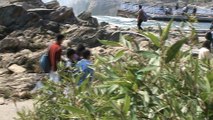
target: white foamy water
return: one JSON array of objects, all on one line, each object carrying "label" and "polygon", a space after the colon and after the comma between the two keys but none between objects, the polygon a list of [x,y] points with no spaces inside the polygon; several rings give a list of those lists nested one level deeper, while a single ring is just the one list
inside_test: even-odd
[{"label": "white foamy water", "polygon": [[[106,22],[110,24],[125,28],[131,28],[136,27],[137,23],[137,19],[135,18],[125,18],[121,17],[105,16],[95,16],[93,17],[97,18],[99,22]],[[168,23],[168,21],[160,21],[150,20],[146,22],[141,23],[143,27],[158,27],[158,25],[159,23],[162,27],[167,25]],[[209,28],[211,24],[212,23],[193,23],[193,25],[196,29],[200,30],[201,29],[209,29]],[[177,28],[183,23],[179,22],[174,22],[172,26],[173,28]],[[185,30],[190,29],[189,26],[186,25],[184,28]]]}]

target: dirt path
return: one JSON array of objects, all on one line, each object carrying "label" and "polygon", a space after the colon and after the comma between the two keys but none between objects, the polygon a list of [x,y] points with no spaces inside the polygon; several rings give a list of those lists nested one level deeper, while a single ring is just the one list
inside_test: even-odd
[{"label": "dirt path", "polygon": [[33,100],[26,100],[28,101],[18,102],[17,103],[17,109],[15,106],[13,102],[10,102],[6,104],[2,105],[0,105],[0,120],[14,120],[15,117],[17,117],[17,113],[15,112],[22,110],[24,108],[29,109],[33,109]]}]

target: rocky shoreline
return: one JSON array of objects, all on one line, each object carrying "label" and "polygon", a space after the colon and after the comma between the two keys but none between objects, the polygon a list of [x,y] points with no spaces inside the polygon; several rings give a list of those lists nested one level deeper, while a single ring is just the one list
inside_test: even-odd
[{"label": "rocky shoreline", "polygon": [[[1,7],[0,8],[0,14],[1,18],[0,23],[0,97],[9,98],[13,97],[22,98],[30,98],[30,92],[34,87],[36,82],[41,79],[43,75],[40,70],[38,61],[40,57],[45,51],[48,46],[54,41],[54,36],[59,33],[62,33],[66,35],[66,39],[63,44],[63,48],[72,47],[80,43],[81,43],[90,48],[96,47],[100,45],[98,41],[99,39],[114,40],[119,40],[120,30],[118,27],[113,27],[104,22],[99,25],[97,19],[93,18],[90,13],[86,12],[83,13],[77,17],[74,14],[72,8],[64,7],[60,7],[59,4],[54,2],[46,4],[42,3],[42,8],[36,8],[37,4],[34,6],[29,7],[30,5],[26,8],[27,2],[24,0],[19,0],[22,4],[15,5],[16,3],[11,4],[7,4]],[[41,0],[33,1],[40,4],[41,4]]]},{"label": "rocky shoreline", "polygon": [[[112,49],[101,46],[101,45],[98,41],[99,39],[106,40],[118,41],[121,33],[129,35],[139,42],[141,49],[146,49],[150,44],[148,40],[144,37],[142,35],[138,34],[136,30],[126,30],[110,25],[107,23],[101,23],[99,24],[96,18],[93,18],[89,12],[84,12],[77,17],[75,15],[72,8],[64,7],[60,7],[57,2],[53,2],[45,4],[38,0],[32,0],[36,3],[42,4],[42,8],[37,8],[37,4],[34,6],[27,5],[29,6],[26,8],[27,3],[26,0],[18,0],[23,4],[15,5],[7,4],[7,5],[0,7],[0,74],[0,98],[16,98],[27,99],[31,97],[30,92],[35,86],[36,82],[42,79],[42,77],[45,75],[41,73],[38,62],[41,55],[45,52],[47,47],[54,41],[54,36],[59,33],[62,33],[66,35],[66,38],[63,44],[63,48],[74,47],[80,43],[92,49],[94,54],[99,54],[103,55],[112,54],[117,49]],[[178,40],[178,32],[177,32],[170,36],[170,43],[173,43]],[[187,44],[185,48],[191,48]],[[199,40],[202,42],[203,38]]]}]

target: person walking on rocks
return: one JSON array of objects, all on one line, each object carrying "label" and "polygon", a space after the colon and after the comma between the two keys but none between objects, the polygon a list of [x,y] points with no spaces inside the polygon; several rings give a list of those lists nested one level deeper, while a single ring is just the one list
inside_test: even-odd
[{"label": "person walking on rocks", "polygon": [[54,81],[55,82],[59,82],[60,79],[58,74],[57,71],[57,65],[60,61],[61,60],[61,56],[62,50],[61,45],[65,37],[64,35],[60,34],[58,36],[57,34],[56,41],[56,42],[52,44],[49,48],[49,54],[48,52],[50,63],[51,69],[49,74],[50,80]]},{"label": "person walking on rocks", "polygon": [[147,17],[146,14],[142,8],[142,5],[139,5],[139,8],[137,20],[138,23],[137,24],[139,30],[143,30],[141,26],[141,25],[143,21],[147,21]]}]

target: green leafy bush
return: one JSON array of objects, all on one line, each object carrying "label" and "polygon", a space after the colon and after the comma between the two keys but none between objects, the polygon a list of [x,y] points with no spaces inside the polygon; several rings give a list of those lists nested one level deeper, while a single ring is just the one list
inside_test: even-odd
[{"label": "green leafy bush", "polygon": [[[166,28],[162,30],[160,37],[152,33],[142,33],[159,49],[156,51],[152,50],[148,51],[140,51],[138,43],[128,37],[121,36],[120,42],[116,42],[101,40],[100,42],[106,45],[122,47],[114,56],[96,56],[96,61],[94,62],[95,76],[95,81],[90,85],[87,79],[80,87],[76,85],[78,78],[71,73],[62,72],[60,73],[62,80],[61,82],[57,84],[47,81],[44,88],[40,92],[37,97],[38,101],[35,105],[35,110],[30,114],[36,117],[30,117],[36,120],[64,120],[68,119],[97,120],[139,120],[143,119],[164,120],[166,119],[171,120],[196,120],[213,119],[213,81],[213,66],[208,62],[201,61],[196,58],[192,57],[189,51],[184,52],[180,51],[182,45],[190,39],[190,37],[183,36],[180,41],[178,41],[170,47],[165,46],[165,42],[169,35],[171,25],[171,21]],[[26,112],[22,112],[20,120],[25,120],[23,116],[26,115]],[[66,89],[66,95],[64,92]]]}]

